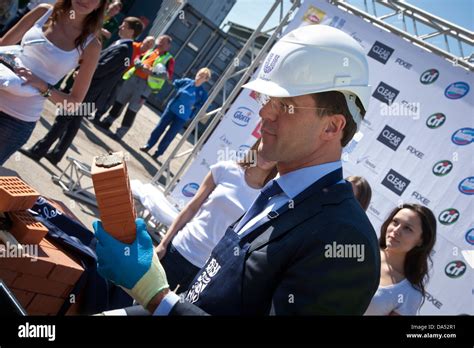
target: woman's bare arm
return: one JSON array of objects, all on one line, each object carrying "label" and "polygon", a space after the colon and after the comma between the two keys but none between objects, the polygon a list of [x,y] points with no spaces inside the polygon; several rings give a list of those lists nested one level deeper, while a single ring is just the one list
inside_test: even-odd
[{"label": "woman's bare arm", "polygon": [[52,5],[46,4],[41,4],[27,14],[0,39],[0,46],[16,45],[20,43],[24,35],[36,22],[42,16],[52,7]]}]

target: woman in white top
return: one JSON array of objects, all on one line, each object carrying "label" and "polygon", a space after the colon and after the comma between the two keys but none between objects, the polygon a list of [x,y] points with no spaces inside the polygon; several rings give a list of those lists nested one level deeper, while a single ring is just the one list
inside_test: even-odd
[{"label": "woman in white top", "polygon": [[425,297],[425,286],[428,279],[428,260],[431,264],[430,254],[436,241],[436,220],[430,209],[417,204],[405,204],[394,209],[382,226],[379,242],[381,249],[381,272],[380,285],[366,311],[365,315],[416,315]]},{"label": "woman in white top", "polygon": [[[245,159],[240,162],[230,161],[222,161],[211,166],[211,170],[205,178],[195,196],[180,213],[174,221],[156,250],[167,275],[168,280],[171,290],[179,286],[180,291],[185,291],[197,273],[204,265],[210,255],[212,250],[223,236],[227,228],[245,213],[259,194],[262,187],[277,174],[276,163],[264,160],[257,151],[260,141],[258,141],[249,151]],[[256,153],[256,165],[249,158]]]},{"label": "woman in white top", "polygon": [[[13,93],[11,88],[0,88],[0,166],[4,163],[14,152],[27,142],[42,111],[45,100],[48,99],[57,105],[66,105],[69,111],[73,111],[83,100],[89,87],[92,76],[96,68],[101,48],[101,44],[97,36],[101,28],[107,0],[58,0],[54,6],[46,4],[40,5],[26,15],[10,30],[0,40],[0,46],[14,45],[20,42],[24,49],[19,57],[24,67],[14,69],[16,74],[26,80],[25,88],[33,89],[34,94],[22,94],[22,87]],[[52,88],[57,82],[78,65],[79,58],[83,61],[69,95]]]}]

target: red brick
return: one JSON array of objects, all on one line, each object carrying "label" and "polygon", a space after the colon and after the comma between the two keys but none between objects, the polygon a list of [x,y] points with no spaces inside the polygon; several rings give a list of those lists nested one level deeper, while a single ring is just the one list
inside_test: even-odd
[{"label": "red brick", "polygon": [[0,212],[20,211],[31,208],[34,204],[39,196],[38,192],[17,177],[5,176],[0,178]]},{"label": "red brick", "polygon": [[53,281],[73,285],[78,281],[84,271],[83,267],[77,262],[64,252],[60,250],[51,250],[51,254],[52,260],[56,265],[47,278]]},{"label": "red brick", "polygon": [[136,213],[133,204],[133,200],[129,183],[127,167],[125,162],[111,168],[105,168],[97,167],[95,163],[97,158],[94,158],[91,170],[95,193],[100,215],[104,229],[117,239],[127,243],[133,242],[135,238],[135,219]]},{"label": "red brick", "polygon": [[17,272],[10,270],[4,269],[0,269],[0,279],[10,288],[13,282],[19,274]]},{"label": "red brick", "polygon": [[27,211],[17,211],[9,213],[11,219],[13,224],[10,231],[15,237],[19,243],[24,244],[39,244],[46,234],[47,234],[48,230],[41,222],[36,221],[32,215]]},{"label": "red brick", "polygon": [[44,315],[56,315],[59,311],[65,301],[64,299],[45,295],[37,294],[33,299],[26,309],[29,314],[30,310],[33,313],[38,313]]},{"label": "red brick", "polygon": [[25,310],[26,310],[27,306],[28,306],[35,295],[35,293],[23,290],[12,288],[11,289],[16,298],[20,303]]},{"label": "red brick", "polygon": [[[9,270],[26,274],[33,275],[40,277],[46,277],[51,272],[55,265],[49,258],[48,249],[38,245],[38,253],[37,257],[32,257],[29,255],[22,255],[22,257],[0,257],[0,269],[5,270]],[[0,245],[0,249],[4,249],[6,245]]]},{"label": "red brick", "polygon": [[39,277],[30,275],[22,274],[14,281],[12,287],[23,290],[30,291],[41,294],[48,295],[55,297],[60,297],[65,298],[72,287],[69,285],[53,281],[49,279]]}]

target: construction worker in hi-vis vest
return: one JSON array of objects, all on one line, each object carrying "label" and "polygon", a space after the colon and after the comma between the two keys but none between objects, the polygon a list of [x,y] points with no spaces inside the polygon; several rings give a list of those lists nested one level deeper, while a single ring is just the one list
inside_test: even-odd
[{"label": "construction worker in hi-vis vest", "polygon": [[124,107],[128,104],[127,110],[123,118],[121,125],[117,130],[115,134],[118,138],[122,138],[132,126],[136,115],[151,93],[158,93],[164,85],[166,81],[172,79],[174,68],[174,59],[169,51],[171,46],[172,38],[166,35],[162,35],[156,41],[155,48],[148,51],[140,58],[136,58],[134,62],[134,66],[124,73],[123,77],[124,83],[119,89],[115,102],[108,116],[99,124],[104,128],[109,129],[112,124],[121,114]]},{"label": "construction worker in hi-vis vest", "polygon": [[[167,51],[164,55],[158,56],[158,58],[154,60],[152,67],[152,74],[148,75],[147,80],[147,84],[151,89],[153,93],[158,93],[164,85],[168,77],[168,73],[166,67],[166,65],[173,56]],[[156,51],[150,50],[143,57],[137,61],[133,67],[126,72],[123,76],[123,80],[128,80],[136,73],[137,67],[143,67],[143,63]]]}]

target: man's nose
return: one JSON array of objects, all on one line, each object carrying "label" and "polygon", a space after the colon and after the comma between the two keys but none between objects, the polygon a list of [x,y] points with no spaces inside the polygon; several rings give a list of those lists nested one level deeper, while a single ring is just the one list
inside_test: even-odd
[{"label": "man's nose", "polygon": [[274,121],[277,119],[277,115],[275,111],[273,109],[270,104],[270,102],[267,102],[259,111],[259,115],[263,120]]}]

